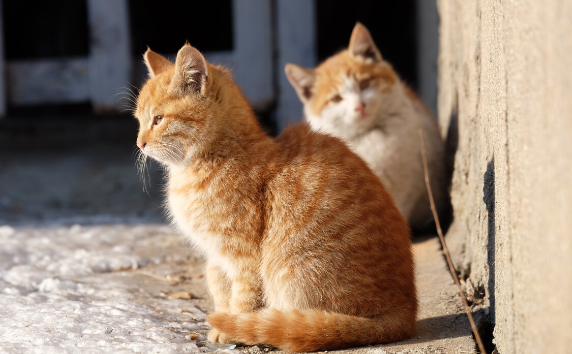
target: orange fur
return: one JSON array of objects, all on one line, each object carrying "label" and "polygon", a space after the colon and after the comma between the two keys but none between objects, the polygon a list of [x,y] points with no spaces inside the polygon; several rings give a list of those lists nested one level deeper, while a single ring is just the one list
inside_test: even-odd
[{"label": "orange fur", "polygon": [[316,85],[314,89],[315,95],[309,103],[314,114],[319,114],[330,100],[333,88],[340,86],[343,82],[343,75],[353,76],[359,81],[366,79],[372,80],[373,85],[382,83],[387,87],[386,90],[399,79],[389,63],[384,62],[380,65],[373,63],[364,63],[357,61],[351,57],[348,51],[344,51],[338,55],[328,58],[322,65],[319,74],[320,80],[316,80]]},{"label": "orange fur", "polygon": [[426,189],[418,135],[418,131],[422,129],[426,138],[429,168],[433,191],[437,207],[441,213],[447,204],[446,187],[447,183],[444,172],[444,146],[436,121],[427,107],[399,78],[389,63],[383,59],[368,30],[358,22],[353,30],[348,48],[330,57],[315,69],[302,68],[293,64],[287,64],[285,68],[286,74],[304,105],[305,116],[312,129],[344,139],[353,150],[365,160],[380,178],[394,199],[397,206],[414,230],[421,231],[431,226],[433,221]]},{"label": "orange fur", "polygon": [[311,131],[307,125],[289,126],[277,139],[271,139],[260,128],[250,107],[226,69],[208,64],[199,52],[188,44],[179,51],[176,62],[165,70],[162,59],[156,66],[157,55],[149,51],[144,55],[151,75],[139,95],[135,114],[140,123],[138,142],[145,153],[168,167],[167,196],[168,209],[174,225],[197,246],[206,258],[208,284],[218,312],[208,318],[213,327],[208,337],[210,341],[270,344],[290,351],[331,349],[401,340],[414,334],[417,305],[411,244],[408,226],[380,181],[365,163],[339,139]]}]

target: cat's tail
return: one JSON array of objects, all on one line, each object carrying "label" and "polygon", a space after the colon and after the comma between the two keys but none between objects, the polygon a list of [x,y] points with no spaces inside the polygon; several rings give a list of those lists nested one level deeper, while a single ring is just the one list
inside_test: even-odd
[{"label": "cat's tail", "polygon": [[210,315],[207,319],[212,326],[224,333],[231,339],[247,345],[266,344],[291,352],[312,351],[338,349],[371,344],[395,342],[413,336],[416,327],[415,318],[415,311],[394,311],[375,318],[366,318],[316,310],[301,310],[281,311],[274,309],[265,309],[258,312],[245,313],[236,315],[221,312]]}]

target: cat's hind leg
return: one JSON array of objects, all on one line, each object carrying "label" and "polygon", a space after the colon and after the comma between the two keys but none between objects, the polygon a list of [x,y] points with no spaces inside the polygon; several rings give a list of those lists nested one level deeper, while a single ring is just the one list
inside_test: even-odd
[{"label": "cat's hind leg", "polygon": [[[217,308],[217,313],[227,313],[237,314],[250,312],[258,310],[264,305],[262,283],[256,267],[252,266],[243,260],[242,264],[236,264],[237,270],[232,277],[225,274],[218,266],[210,265],[207,269],[207,277],[209,288]],[[208,340],[212,342],[229,343],[233,342],[227,335],[216,328],[212,328],[208,334]],[[257,262],[252,262],[253,266]]]},{"label": "cat's hind leg", "polygon": [[[217,265],[208,263],[206,269],[206,275],[208,287],[213,299],[215,305],[216,311],[228,312],[229,308],[231,289],[231,283],[227,277]],[[229,341],[228,337],[215,328],[213,328],[209,331],[207,340],[214,343],[218,342],[223,343],[228,343]]]},{"label": "cat's hind leg", "polygon": [[241,268],[232,279],[232,286],[231,297],[229,307],[230,313],[236,314],[255,311],[264,306],[262,282],[257,269],[253,267],[241,267]]},{"label": "cat's hind leg", "polygon": [[213,298],[214,303],[217,311],[228,312],[231,293],[231,285],[230,281],[220,268],[218,266],[211,263],[207,263],[206,272],[207,284],[210,292]]}]

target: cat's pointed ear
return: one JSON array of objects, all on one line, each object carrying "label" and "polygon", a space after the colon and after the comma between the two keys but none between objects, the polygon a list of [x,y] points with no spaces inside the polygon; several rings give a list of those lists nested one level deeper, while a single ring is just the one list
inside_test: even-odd
[{"label": "cat's pointed ear", "polygon": [[304,103],[308,101],[312,97],[313,93],[313,87],[315,82],[316,76],[314,70],[300,67],[300,66],[293,64],[289,63],[285,65],[285,73],[289,81],[294,88],[300,99]]},{"label": "cat's pointed ear", "polygon": [[206,60],[198,50],[187,43],[178,52],[175,64],[175,72],[169,87],[169,91],[177,95],[186,95],[192,93],[203,95],[206,94],[208,76],[208,72]]},{"label": "cat's pointed ear", "polygon": [[351,56],[368,62],[377,62],[383,60],[380,52],[376,46],[372,38],[368,29],[359,22],[357,22],[352,32],[352,33],[348,49]]},{"label": "cat's pointed ear", "polygon": [[171,68],[174,64],[159,54],[155,53],[148,46],[147,50],[143,56],[146,65],[148,69],[150,79],[154,77],[160,73],[167,70]]}]

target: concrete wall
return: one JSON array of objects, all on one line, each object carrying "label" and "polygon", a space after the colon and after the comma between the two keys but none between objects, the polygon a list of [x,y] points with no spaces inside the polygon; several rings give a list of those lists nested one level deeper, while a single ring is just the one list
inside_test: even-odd
[{"label": "concrete wall", "polygon": [[490,319],[494,324],[495,343],[500,353],[571,353],[572,338],[572,173],[572,1],[558,0],[438,0],[441,23],[440,38],[438,111],[442,131],[452,146],[457,145],[451,193],[455,220],[447,235],[457,263],[472,285],[466,287],[476,301],[488,308]]}]

